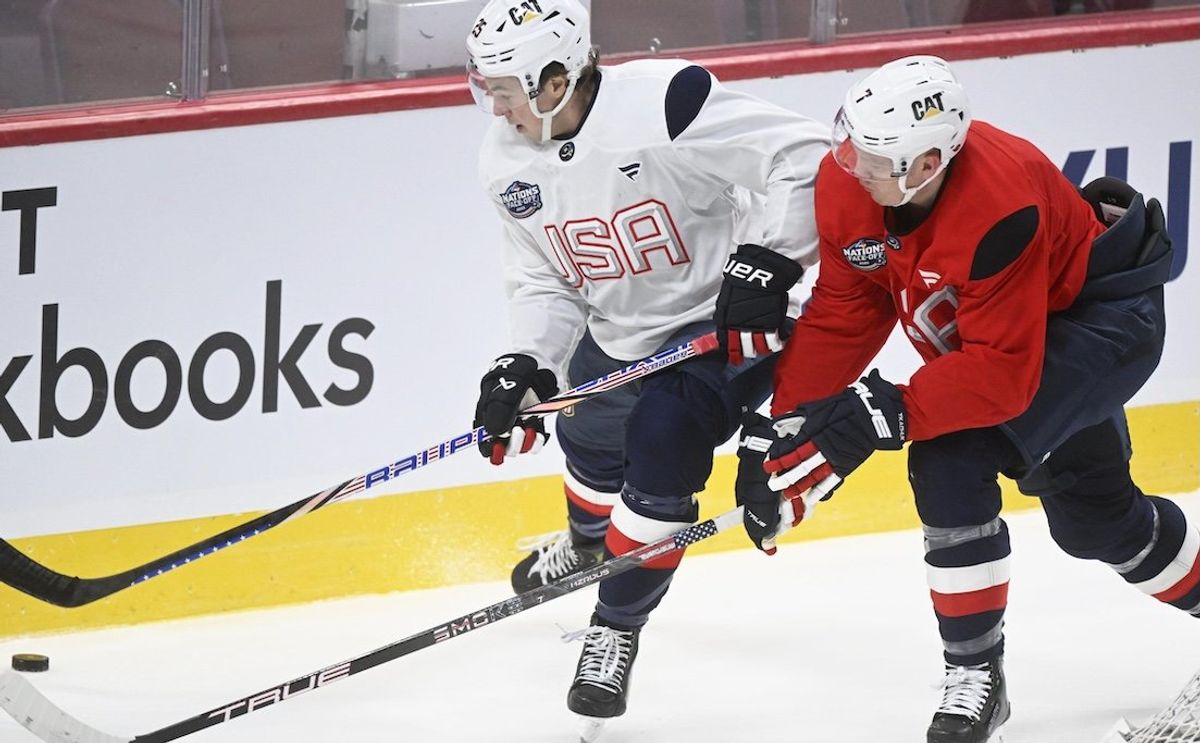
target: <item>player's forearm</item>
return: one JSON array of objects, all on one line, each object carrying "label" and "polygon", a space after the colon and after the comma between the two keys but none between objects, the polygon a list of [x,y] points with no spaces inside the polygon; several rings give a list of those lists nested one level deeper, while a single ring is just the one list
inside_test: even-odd
[{"label": "player's forearm", "polygon": [[564,379],[566,363],[583,331],[586,320],[586,313],[579,303],[565,296],[548,293],[540,294],[526,287],[509,299],[509,326],[510,344],[507,350],[526,354],[537,360],[541,366],[555,372],[560,381]]},{"label": "player's forearm", "polygon": [[811,179],[787,178],[772,182],[768,187],[764,231],[764,246],[792,259],[807,271],[819,261],[818,239],[815,221],[813,193]]},{"label": "player's forearm", "polygon": [[792,411],[800,404],[823,398],[836,393],[858,378],[886,341],[895,320],[882,315],[875,324],[863,324],[863,330],[852,334],[844,328],[832,326],[816,318],[802,317],[795,327],[777,363],[775,375],[775,387],[771,410],[774,416]]},{"label": "player's forearm", "polygon": [[989,348],[953,352],[937,359],[918,370],[907,385],[900,385],[909,419],[909,440],[925,440],[956,431],[995,426],[1015,418],[1027,409],[1037,389],[1042,359],[1018,351],[1004,352]]}]

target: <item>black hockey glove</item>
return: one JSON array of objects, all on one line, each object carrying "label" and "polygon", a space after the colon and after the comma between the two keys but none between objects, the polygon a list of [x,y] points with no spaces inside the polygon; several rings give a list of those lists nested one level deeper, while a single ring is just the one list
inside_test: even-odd
[{"label": "black hockey glove", "polygon": [[[744,507],[743,519],[746,532],[756,546],[770,556],[776,553],[775,538],[780,534],[782,497],[768,486],[768,476],[763,465],[768,450],[777,437],[770,419],[756,413],[748,413],[743,416],[738,451],[739,464],[735,488],[736,503]],[[789,528],[795,524],[789,523],[783,529]],[[783,508],[785,512],[791,513],[790,509]]]},{"label": "black hockey glove", "polygon": [[[483,426],[488,437],[479,439],[480,452],[494,464],[502,464],[505,458],[520,454],[537,452],[549,438],[541,417],[517,418],[521,410],[555,395],[559,390],[554,372],[539,368],[536,360],[526,354],[514,353],[497,358],[481,381],[481,392],[476,409],[474,426]],[[513,435],[514,426],[520,429]]]},{"label": "black hockey glove", "polygon": [[791,501],[801,497],[810,503],[828,498],[847,476],[877,450],[900,450],[907,437],[907,418],[900,390],[872,370],[870,374],[839,393],[824,399],[801,405],[793,412],[775,419],[774,427],[779,439],[771,448],[764,466],[771,475],[769,487]]},{"label": "black hockey glove", "polygon": [[728,259],[723,271],[724,279],[718,295],[714,317],[719,341],[731,364],[738,365],[745,359],[782,350],[789,290],[803,275],[803,268],[790,258],[758,245],[742,243]]}]

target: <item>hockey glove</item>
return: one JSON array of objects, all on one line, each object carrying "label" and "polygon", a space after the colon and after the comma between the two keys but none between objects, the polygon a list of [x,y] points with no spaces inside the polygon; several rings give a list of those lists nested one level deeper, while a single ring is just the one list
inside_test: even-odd
[{"label": "hockey glove", "polygon": [[799,406],[794,412],[775,418],[774,427],[779,439],[770,449],[764,465],[770,476],[769,487],[789,499],[803,498],[809,503],[828,498],[847,476],[858,467],[876,450],[900,450],[907,436],[907,419],[900,390],[873,371],[837,395]]},{"label": "hockey glove", "polygon": [[536,360],[526,354],[514,353],[497,358],[481,380],[481,392],[476,409],[474,425],[484,427],[487,437],[479,439],[480,452],[495,465],[502,464],[505,458],[527,453],[536,453],[550,438],[540,417],[518,418],[521,410],[555,395],[558,390],[557,381],[553,372],[539,368]]},{"label": "hockey glove", "polygon": [[[790,519],[784,529],[799,523],[804,511],[797,508],[794,513],[791,506],[783,501],[781,495],[768,487],[768,476],[763,466],[767,451],[776,438],[770,419],[756,413],[749,413],[743,416],[738,453],[739,463],[735,489],[736,503],[744,507],[743,516],[744,525],[748,535],[757,547],[770,556],[776,553],[775,539],[782,532],[780,528],[781,520]],[[793,518],[795,513],[800,514],[800,518]]]},{"label": "hockey glove", "polygon": [[752,244],[742,244],[728,259],[723,271],[724,279],[717,298],[714,318],[721,347],[727,354],[730,364],[738,365],[745,359],[781,350],[783,346],[782,337],[788,302],[788,290],[800,280],[803,270],[799,264],[789,258],[764,247]]}]

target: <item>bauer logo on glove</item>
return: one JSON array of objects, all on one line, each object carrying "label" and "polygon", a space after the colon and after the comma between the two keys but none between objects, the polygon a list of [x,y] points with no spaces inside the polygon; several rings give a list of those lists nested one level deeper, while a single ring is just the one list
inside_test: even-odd
[{"label": "bauer logo on glove", "polygon": [[718,295],[714,317],[721,347],[727,354],[730,363],[736,365],[747,359],[780,351],[783,346],[784,327],[787,322],[788,290],[800,280],[804,271],[799,264],[787,257],[759,245],[743,244],[729,257],[723,271],[724,279]]}]

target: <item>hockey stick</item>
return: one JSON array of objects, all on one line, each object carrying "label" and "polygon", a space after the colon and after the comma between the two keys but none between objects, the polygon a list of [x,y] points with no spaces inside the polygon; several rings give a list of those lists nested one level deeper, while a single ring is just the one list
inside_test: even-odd
[{"label": "hockey stick", "polygon": [[[304,499],[265,514],[189,546],[126,571],[104,577],[84,578],[63,575],[39,563],[0,538],[0,580],[33,597],[61,607],[74,608],[88,604],[197,560],[270,529],[466,449],[473,449],[484,435],[482,426],[448,439],[384,466],[367,472]],[[521,414],[543,416],[577,404],[661,370],[715,350],[718,345],[715,332],[663,351],[576,387],[523,410]]]},{"label": "hockey stick", "polygon": [[[162,743],[183,737],[293,698],[377,666],[457,637],[640,566],[656,558],[711,537],[742,521],[741,506],[711,519],[690,526],[663,540],[648,544],[575,574],[464,615],[391,644],[239,699],[152,732],[129,738],[106,734],[87,725],[58,708],[23,676],[11,671],[0,674],[0,707],[40,738],[51,743]],[[791,504],[781,504],[781,524],[791,524]]]}]

